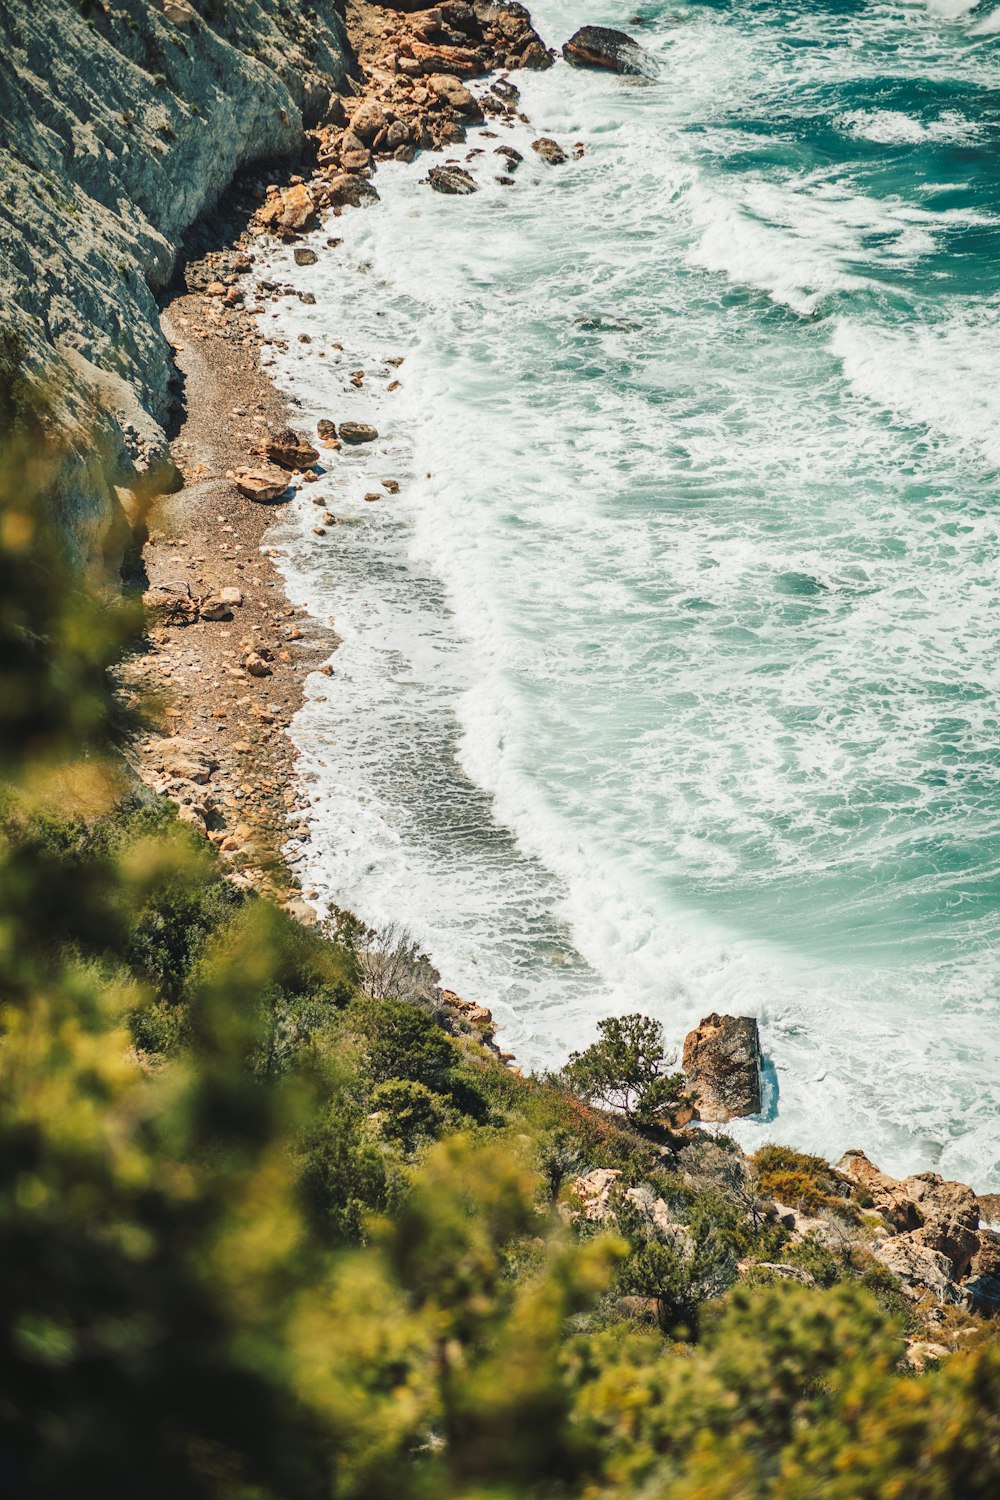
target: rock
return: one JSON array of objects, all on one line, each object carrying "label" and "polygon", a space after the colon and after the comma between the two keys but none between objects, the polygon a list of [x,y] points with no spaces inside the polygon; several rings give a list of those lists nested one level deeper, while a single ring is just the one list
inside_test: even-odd
[{"label": "rock", "polygon": [[724,1123],[734,1118],[760,1114],[762,1106],[761,1050],[756,1018],[725,1016],[713,1013],[685,1038],[682,1065],[697,1101],[700,1118],[706,1121]]},{"label": "rock", "polygon": [[364,207],[379,201],[379,195],[374,186],[363,177],[350,172],[343,172],[331,179],[327,190],[330,203],[336,206]]},{"label": "rock", "polygon": [[162,761],[165,774],[201,785],[208,783],[214,770],[218,769],[219,762],[202,748],[190,740],[178,737],[164,742]]},{"label": "rock", "polygon": [[945,1180],[935,1173],[918,1174],[904,1179],[895,1179],[882,1172],[860,1150],[850,1150],[842,1158],[837,1168],[867,1192],[875,1208],[887,1221],[897,1234],[944,1255],[950,1263],[952,1274],[960,1279],[969,1275],[983,1241],[979,1225],[979,1204],[973,1191],[964,1184]]},{"label": "rock", "polygon": [[987,1224],[996,1224],[1000,1227],[1000,1193],[978,1194],[978,1199],[981,1221]]},{"label": "rock", "polygon": [[509,165],[507,170],[514,171],[523,160],[522,154],[512,147],[508,145],[500,145],[494,149],[494,154],[506,158]]},{"label": "rock", "polygon": [[567,154],[556,141],[550,138],[542,137],[532,142],[532,149],[544,160],[551,165],[557,165],[565,163],[568,159]]},{"label": "rock", "polygon": [[242,606],[244,597],[242,592],[238,587],[229,586],[223,588],[218,591],[218,597],[225,604],[231,606]]},{"label": "rock", "polygon": [[752,1269],[767,1272],[781,1280],[792,1281],[807,1286],[816,1286],[815,1277],[802,1268],[793,1266],[787,1263],[761,1262],[752,1262]]},{"label": "rock", "polygon": [[278,220],[280,227],[299,232],[315,227],[318,221],[316,207],[305,184],[296,184],[281,194],[281,206]]},{"label": "rock", "polygon": [[452,195],[467,195],[478,191],[474,178],[464,169],[459,167],[433,167],[428,174],[428,180],[432,188],[441,193]]},{"label": "rock", "polygon": [[389,121],[385,111],[381,104],[376,99],[366,99],[361,102],[350,117],[348,128],[366,147],[370,147],[379,133],[387,128]]},{"label": "rock", "polygon": [[249,675],[259,678],[272,675],[272,667],[256,652],[249,652],[245,658],[243,664]]},{"label": "rock", "polygon": [[910,1233],[888,1238],[871,1246],[873,1255],[898,1278],[905,1295],[915,1301],[920,1301],[929,1294],[941,1305],[957,1303],[962,1299],[952,1277],[952,1265],[944,1254],[916,1242]]},{"label": "rock", "polygon": [[199,618],[199,602],[192,596],[187,582],[155,584],[143,594],[143,604],[147,614],[152,620],[162,625],[183,626],[193,623]]},{"label": "rock", "polygon": [[290,428],[286,428],[269,438],[265,445],[266,454],[269,459],[283,468],[291,470],[303,470],[308,468],[319,459],[319,451],[310,445],[305,437]]},{"label": "rock", "polygon": [[201,600],[200,611],[202,619],[209,621],[216,621],[229,620],[233,618],[231,606],[218,595],[212,593]]},{"label": "rock", "polygon": [[459,78],[449,74],[433,74],[427,80],[428,86],[435,95],[461,116],[475,122],[480,122],[485,118],[479,102]]},{"label": "rock", "polygon": [[388,494],[395,495],[400,492],[400,486],[398,481],[394,479],[386,479],[382,481],[383,487]]},{"label": "rock", "polygon": [[302,899],[296,898],[285,903],[284,910],[303,926],[310,927],[316,927],[318,918],[315,910]]},{"label": "rock", "polygon": [[355,422],[345,422],[340,424],[339,431],[339,436],[341,440],[349,444],[355,445],[375,441],[379,436],[378,430],[369,425]]},{"label": "rock", "polygon": [[317,434],[322,441],[326,441],[336,439],[337,435],[337,430],[336,425],[331,419],[320,419],[317,424]]},{"label": "rock", "polygon": [[1000,1233],[989,1228],[984,1228],[979,1231],[979,1244],[971,1265],[971,1273],[975,1276],[987,1276],[1000,1280]]},{"label": "rock", "polygon": [[296,247],[293,252],[295,264],[299,266],[310,266],[316,264],[318,260],[318,256],[316,252],[310,248],[306,247]]},{"label": "rock", "polygon": [[907,1348],[902,1361],[905,1367],[918,1373],[922,1372],[930,1364],[934,1364],[947,1357],[950,1352],[947,1347],[937,1342],[920,1339],[907,1339]]},{"label": "rock", "polygon": [[660,65],[634,39],[624,32],[600,26],[583,26],[563,45],[562,54],[566,61],[574,66],[606,69],[621,74],[641,75],[650,78],[658,76]]},{"label": "rock", "polygon": [[554,59],[551,53],[538,41],[530,41],[522,53],[519,62],[520,67],[531,70],[544,70],[552,66]]},{"label": "rock", "polygon": [[239,493],[245,497],[260,503],[270,503],[289,498],[287,477],[276,470],[258,470],[248,471],[237,471],[234,482]]},{"label": "rock", "polygon": [[591,1222],[603,1222],[614,1215],[610,1203],[610,1196],[621,1174],[620,1170],[614,1169],[598,1168],[575,1179],[570,1188],[571,1193],[580,1200],[584,1217]]},{"label": "rock", "polygon": [[467,48],[444,45],[433,46],[415,41],[409,46],[414,60],[419,63],[423,73],[431,75],[442,74],[469,77],[480,75],[486,71],[483,61],[477,52]]},{"label": "rock", "polygon": [[961,1289],[962,1300],[968,1309],[981,1317],[1000,1318],[1000,1278],[993,1276],[979,1276],[971,1278],[964,1283]]}]

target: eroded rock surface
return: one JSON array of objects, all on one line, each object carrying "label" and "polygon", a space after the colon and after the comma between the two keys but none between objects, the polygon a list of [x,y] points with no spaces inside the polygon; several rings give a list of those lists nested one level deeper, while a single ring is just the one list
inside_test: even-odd
[{"label": "eroded rock surface", "polygon": [[564,59],[573,66],[599,68],[619,73],[655,77],[659,72],[659,66],[655,59],[629,35],[616,29],[599,26],[583,26],[562,47]]},{"label": "eroded rock surface", "polygon": [[724,1123],[734,1118],[760,1114],[762,1107],[761,1051],[757,1021],[751,1017],[737,1017],[712,1013],[685,1037],[682,1065],[697,1105],[700,1118],[706,1121]]}]

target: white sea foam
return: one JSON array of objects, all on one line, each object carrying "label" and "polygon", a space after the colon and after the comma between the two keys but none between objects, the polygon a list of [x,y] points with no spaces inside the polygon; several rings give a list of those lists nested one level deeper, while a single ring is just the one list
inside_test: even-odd
[{"label": "white sea foam", "polygon": [[[351,905],[369,920],[405,919],[455,987],[494,1006],[506,1041],[530,1067],[558,1062],[609,1012],[641,1008],[663,1019],[673,1046],[712,1007],[758,1014],[778,1079],[777,1118],[738,1127],[748,1142],[772,1136],[828,1152],[860,1143],[892,1170],[936,1166],[984,1186],[1000,1180],[996,1011],[998,792],[995,568],[1000,542],[987,469],[995,460],[995,360],[990,307],[974,301],[932,321],[898,320],[896,279],[936,253],[970,216],[872,192],[823,172],[716,171],[703,155],[723,134],[689,132],[719,98],[736,100],[766,49],[725,45],[719,16],[702,14],[651,42],[673,61],[670,90],[637,89],[598,74],[524,77],[525,104],[539,131],[588,143],[584,161],[554,172],[532,156],[528,131],[509,134],[527,158],[513,190],[495,184],[489,137],[469,137],[481,193],[453,201],[419,186],[423,163],[379,169],[380,207],[341,220],[342,246],[307,269],[275,250],[280,276],[317,295],[315,308],[281,303],[270,321],[290,342],[273,369],[302,403],[301,418],[371,419],[385,436],[374,448],[342,453],[293,506],[279,538],[292,596],[335,624],[343,639],[330,678],[315,676],[294,730],[313,801],[302,867],[325,901]],[[341,520],[320,543],[310,531],[316,490]],[[390,474],[403,490],[374,504],[362,499]],[[826,298],[838,314],[812,323],[782,313],[818,311]],[[569,27],[569,9],[541,23],[551,36]]]},{"label": "white sea foam", "polygon": [[848,135],[885,145],[922,145],[930,142],[967,143],[982,137],[982,126],[954,110],[944,110],[933,120],[921,120],[898,110],[872,109],[847,111],[833,122]]}]

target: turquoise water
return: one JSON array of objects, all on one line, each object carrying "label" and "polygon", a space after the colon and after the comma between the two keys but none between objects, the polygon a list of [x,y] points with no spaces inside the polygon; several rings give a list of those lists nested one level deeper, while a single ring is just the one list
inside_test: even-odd
[{"label": "turquoise water", "polygon": [[[517,78],[533,128],[498,132],[527,153],[513,189],[496,184],[495,140],[470,131],[479,194],[450,200],[421,185],[427,162],[379,169],[380,206],[337,221],[342,243],[302,270],[276,249],[272,266],[318,302],[276,306],[274,323],[291,341],[273,365],[310,418],[373,419],[383,442],[333,460],[323,491],[342,523],[320,544],[308,486],[280,538],[291,589],[344,636],[332,679],[316,677],[295,729],[315,808],[301,867],[323,899],[410,925],[455,988],[494,1007],[506,1042],[530,1065],[549,1065],[589,1039],[600,1015],[637,1007],[662,1018],[672,1043],[713,1007],[757,1014],[775,1075],[766,1119],[740,1127],[746,1141],[772,1137],[828,1152],[859,1144],[889,1169],[936,1168],[984,1187],[1000,1185],[1000,592],[1000,12],[959,2],[643,5],[640,24],[618,10],[546,0],[532,11],[545,39],[558,44],[584,20],[627,26],[662,63],[655,85],[566,68]],[[539,132],[587,147],[582,159],[552,170],[527,149]],[[402,481],[398,498],[363,500],[387,474]]]}]

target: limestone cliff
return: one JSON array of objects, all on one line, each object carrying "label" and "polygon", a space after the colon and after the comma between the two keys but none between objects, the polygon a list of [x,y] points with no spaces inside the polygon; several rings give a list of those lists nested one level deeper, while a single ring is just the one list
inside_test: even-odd
[{"label": "limestone cliff", "polygon": [[[56,423],[69,445],[54,500],[70,537],[82,556],[119,547],[124,529],[119,501],[127,508],[144,483],[158,483],[167,457],[162,426],[169,406],[170,355],[158,325],[156,294],[168,282],[184,232],[217,200],[241,166],[294,154],[301,147],[303,127],[318,122],[347,71],[347,49],[337,0],[123,0],[0,0],[0,362],[0,380],[20,365],[45,374]],[[114,482],[110,487],[94,454],[95,423]]]}]

